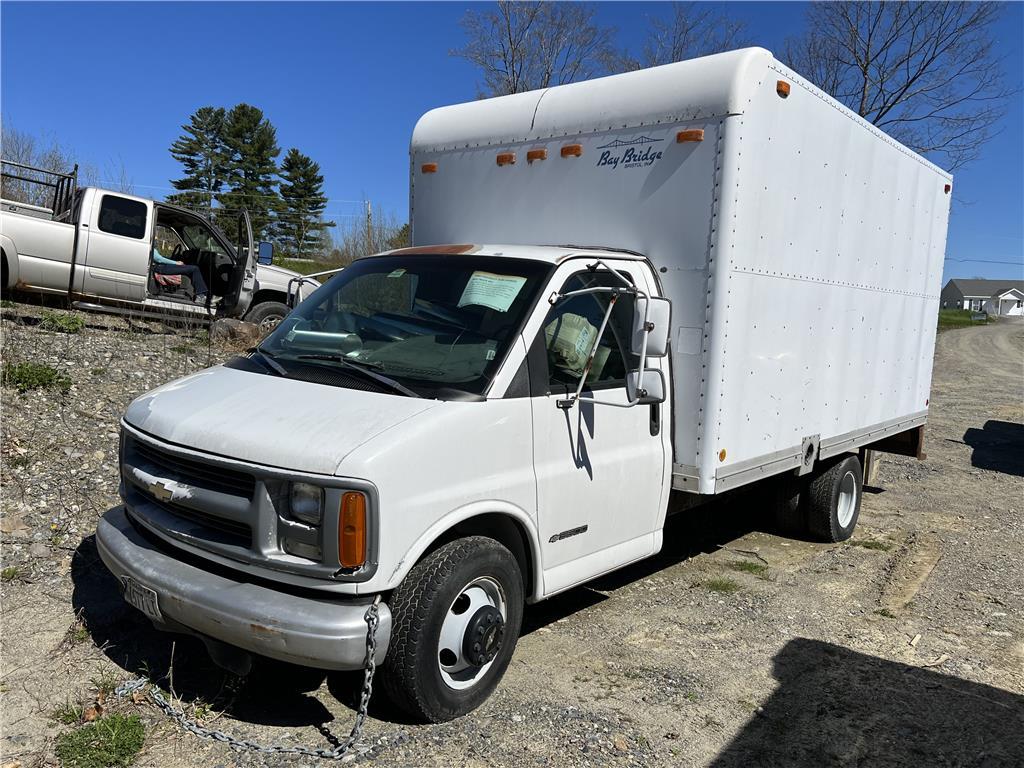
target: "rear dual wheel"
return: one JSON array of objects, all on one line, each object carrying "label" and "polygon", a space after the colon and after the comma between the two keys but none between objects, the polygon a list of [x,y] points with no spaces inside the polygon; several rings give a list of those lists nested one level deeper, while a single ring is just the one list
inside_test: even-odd
[{"label": "rear dual wheel", "polygon": [[391,597],[392,633],[382,672],[383,685],[393,703],[415,717],[428,722],[441,722],[466,714],[481,704],[497,686],[511,659],[521,626],[523,607],[523,580],[517,561],[506,547],[487,537],[471,536],[447,543],[417,563]]},{"label": "rear dual wheel", "polygon": [[826,542],[842,542],[851,537],[859,517],[863,488],[862,469],[858,456],[846,455],[817,466],[808,479],[786,476],[776,480],[775,514],[779,530],[787,535],[804,536]]}]

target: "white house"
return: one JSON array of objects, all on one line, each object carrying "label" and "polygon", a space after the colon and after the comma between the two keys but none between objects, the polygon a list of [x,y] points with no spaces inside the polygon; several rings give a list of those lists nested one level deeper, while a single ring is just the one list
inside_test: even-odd
[{"label": "white house", "polygon": [[998,291],[983,303],[983,311],[990,315],[1002,315],[1019,316],[1024,315],[1024,291],[1017,288],[1011,288],[1002,292]]},{"label": "white house", "polygon": [[986,312],[990,315],[1024,315],[1024,280],[958,279],[950,279],[942,290],[940,298],[942,308],[952,308]]}]

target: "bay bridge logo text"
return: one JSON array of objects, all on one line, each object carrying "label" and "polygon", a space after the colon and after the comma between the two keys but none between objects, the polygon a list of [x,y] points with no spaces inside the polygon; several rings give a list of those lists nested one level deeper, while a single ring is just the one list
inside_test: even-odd
[{"label": "bay bridge logo text", "polygon": [[662,151],[655,149],[652,145],[664,140],[642,136],[628,141],[618,139],[597,148],[603,150],[596,164],[598,167],[607,166],[616,169],[620,167],[631,168],[646,167],[651,165],[662,157]]}]

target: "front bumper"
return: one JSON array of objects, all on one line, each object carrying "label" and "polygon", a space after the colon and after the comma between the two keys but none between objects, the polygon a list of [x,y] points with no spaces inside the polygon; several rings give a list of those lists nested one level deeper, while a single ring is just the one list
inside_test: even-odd
[{"label": "front bumper", "polygon": [[[157,593],[157,604],[164,621],[153,621],[158,628],[197,634],[264,656],[296,664],[332,670],[358,670],[365,665],[367,627],[364,616],[371,599],[342,600],[301,595],[235,579],[181,561],[149,541],[132,524],[122,506],[109,510],[98,523],[96,541],[101,559],[120,582],[126,576]],[[386,603],[379,604],[376,662],[385,658],[391,631],[391,613]]]}]

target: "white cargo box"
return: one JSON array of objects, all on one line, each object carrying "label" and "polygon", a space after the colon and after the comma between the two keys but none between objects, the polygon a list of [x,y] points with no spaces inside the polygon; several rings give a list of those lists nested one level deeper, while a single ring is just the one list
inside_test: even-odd
[{"label": "white cargo box", "polygon": [[713,494],[799,465],[807,448],[825,457],[925,423],[952,177],[884,134],[781,64],[767,50],[752,48],[587,82],[437,109],[420,118],[412,139],[411,223],[414,244],[485,243],[600,246],[643,253],[655,266],[673,306],[671,352],[675,488]]}]

